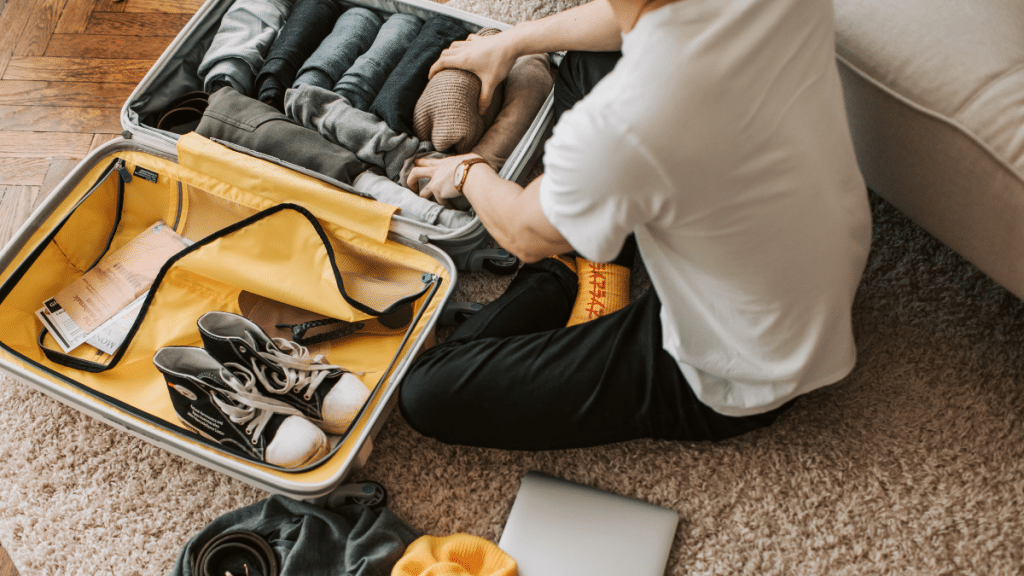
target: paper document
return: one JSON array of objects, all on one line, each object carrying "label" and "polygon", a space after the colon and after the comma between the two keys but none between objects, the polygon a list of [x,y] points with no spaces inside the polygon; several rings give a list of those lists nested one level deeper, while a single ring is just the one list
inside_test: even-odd
[{"label": "paper document", "polygon": [[114,316],[88,334],[84,332],[53,299],[47,301],[45,306],[36,312],[37,316],[66,353],[85,343],[89,344],[107,354],[113,354],[120,347],[139,314],[143,303],[148,292],[146,292]]},{"label": "paper document", "polygon": [[111,353],[119,347],[138,314],[144,297],[162,266],[175,254],[192,243],[176,233],[162,221],[158,221],[144,232],[113,253],[101,259],[98,264],[45,303],[36,315],[50,330],[63,349],[68,352],[84,342],[88,342],[104,352]]}]

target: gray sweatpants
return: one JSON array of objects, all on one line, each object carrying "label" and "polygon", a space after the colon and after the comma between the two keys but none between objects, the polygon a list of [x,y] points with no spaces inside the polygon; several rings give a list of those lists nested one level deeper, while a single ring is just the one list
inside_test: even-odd
[{"label": "gray sweatpants", "polygon": [[291,12],[292,3],[285,0],[236,0],[222,18],[220,26],[198,69],[198,76],[204,83],[204,91],[211,93],[219,86],[230,85],[241,94],[252,95],[255,78],[274,40]]},{"label": "gray sweatpants", "polygon": [[385,122],[373,114],[355,108],[343,97],[329,90],[309,85],[302,85],[285,91],[284,108],[288,117],[308,128],[315,130],[328,139],[352,151],[360,160],[383,168],[390,179],[397,181],[406,159],[419,152],[433,150],[430,142],[423,142],[411,135],[394,130]]}]

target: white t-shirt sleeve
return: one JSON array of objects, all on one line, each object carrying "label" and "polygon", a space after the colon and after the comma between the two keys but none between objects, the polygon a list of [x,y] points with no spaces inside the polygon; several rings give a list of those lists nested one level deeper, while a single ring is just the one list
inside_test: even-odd
[{"label": "white t-shirt sleeve", "polygon": [[543,213],[579,254],[590,260],[608,262],[617,256],[626,238],[635,228],[651,220],[659,211],[655,198],[664,198],[665,182],[663,175],[655,168],[644,148],[611,114],[594,112],[585,100],[563,114],[545,148],[545,173],[540,184],[540,200]]}]

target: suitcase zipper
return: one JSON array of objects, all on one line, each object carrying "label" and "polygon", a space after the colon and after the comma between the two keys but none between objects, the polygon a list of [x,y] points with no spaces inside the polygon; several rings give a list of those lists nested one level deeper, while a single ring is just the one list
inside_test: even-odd
[{"label": "suitcase zipper", "polygon": [[[87,269],[87,271],[95,267],[98,263],[108,252],[115,236],[120,223],[123,207],[125,191],[125,183],[132,181],[132,176],[127,169],[123,159],[118,158],[114,161],[113,170],[104,175],[86,194],[82,201],[86,199],[112,174],[116,172],[118,176],[117,204],[115,210],[115,218],[105,246],[96,259]],[[76,211],[81,202],[75,208],[68,216],[68,219]]]},{"label": "suitcase zipper", "polygon": [[119,173],[122,185],[131,181],[133,177],[131,173],[126,169],[125,162],[121,159],[117,159],[115,165],[115,170]]}]

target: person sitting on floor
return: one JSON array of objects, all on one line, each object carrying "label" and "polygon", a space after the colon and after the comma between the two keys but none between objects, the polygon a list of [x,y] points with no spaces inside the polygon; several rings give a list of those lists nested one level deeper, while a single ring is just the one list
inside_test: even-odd
[{"label": "person sitting on floor", "polygon": [[[529,450],[593,446],[638,438],[721,440],[769,425],[802,394],[839,381],[853,369],[856,355],[850,311],[870,247],[871,221],[866,188],[854,156],[834,54],[833,10],[830,0],[596,0],[490,36],[453,43],[430,70],[460,67],[481,77],[481,111],[515,59],[525,54],[568,51],[559,67],[555,91],[558,119],[543,154],[545,173],[524,187],[502,179],[474,154],[420,160],[409,176],[409,186],[429,177],[424,193],[441,199],[465,195],[496,242],[526,262],[504,294],[465,321],[445,342],[424,351],[410,368],[398,395],[401,412],[412,428],[446,443]],[[630,266],[634,239],[654,288],[621,310],[566,327],[579,290],[600,292],[600,285],[581,286],[566,254]]]}]

